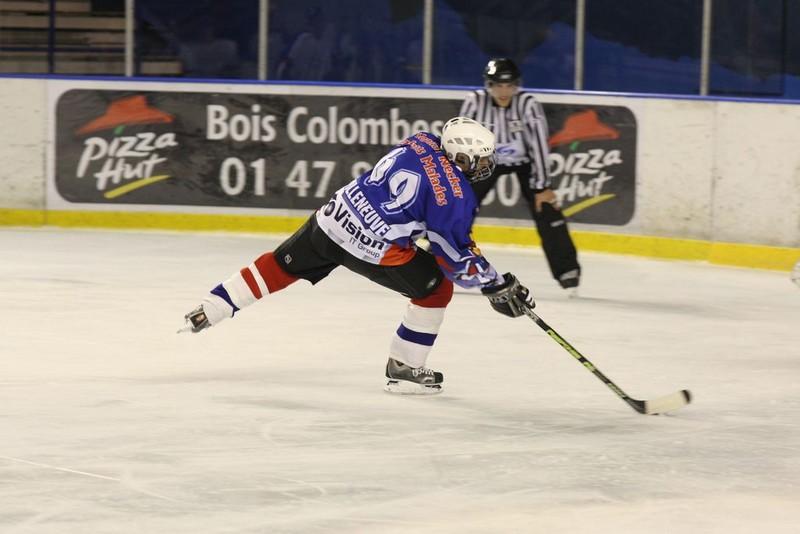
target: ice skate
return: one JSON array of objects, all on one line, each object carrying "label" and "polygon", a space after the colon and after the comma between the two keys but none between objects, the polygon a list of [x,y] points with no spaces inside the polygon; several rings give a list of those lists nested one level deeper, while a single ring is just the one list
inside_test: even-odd
[{"label": "ice skate", "polygon": [[211,325],[205,312],[202,305],[201,305],[185,315],[185,324],[182,328],[178,330],[178,333],[188,332],[197,333],[211,326]]},{"label": "ice skate", "polygon": [[443,374],[424,367],[413,368],[394,359],[389,358],[386,367],[386,377],[387,381],[384,390],[391,393],[427,395],[442,393]]},{"label": "ice skate", "polygon": [[558,281],[561,287],[567,291],[568,298],[578,298],[578,288],[580,281],[580,269],[574,269],[569,271],[568,271],[559,276]]},{"label": "ice skate", "polygon": [[559,276],[558,281],[560,285],[563,289],[570,289],[579,287],[580,277],[580,269],[574,269],[564,273]]}]

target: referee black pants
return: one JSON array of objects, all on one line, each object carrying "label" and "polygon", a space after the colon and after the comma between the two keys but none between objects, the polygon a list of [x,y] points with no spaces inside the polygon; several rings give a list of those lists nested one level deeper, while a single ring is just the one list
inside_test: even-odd
[{"label": "referee black pants", "polygon": [[490,178],[471,184],[478,199],[479,207],[487,194],[495,185],[499,177],[504,174],[515,174],[517,178],[531,216],[536,225],[547,261],[553,277],[557,280],[565,273],[580,268],[577,258],[577,252],[569,232],[567,222],[560,209],[555,208],[549,204],[543,204],[539,213],[535,208],[535,190],[530,186],[531,166],[527,164],[518,166],[497,166]]}]

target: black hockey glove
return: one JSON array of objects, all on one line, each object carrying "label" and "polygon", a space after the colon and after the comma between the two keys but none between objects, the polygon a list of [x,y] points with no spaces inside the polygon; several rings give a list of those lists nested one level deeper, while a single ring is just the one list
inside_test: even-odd
[{"label": "black hockey glove", "polygon": [[498,312],[510,317],[518,317],[524,314],[524,307],[535,308],[535,303],[529,291],[525,286],[521,285],[515,276],[509,272],[504,275],[504,283],[494,286],[485,287],[481,289],[482,293],[488,298],[492,307]]}]

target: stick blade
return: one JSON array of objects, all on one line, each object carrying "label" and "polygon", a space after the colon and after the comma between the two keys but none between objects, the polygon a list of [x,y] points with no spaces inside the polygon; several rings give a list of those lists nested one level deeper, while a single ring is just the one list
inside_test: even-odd
[{"label": "stick blade", "polygon": [[661,414],[677,410],[690,403],[693,398],[689,390],[681,390],[680,391],[661,397],[652,400],[642,401],[643,407],[642,413],[649,415]]}]

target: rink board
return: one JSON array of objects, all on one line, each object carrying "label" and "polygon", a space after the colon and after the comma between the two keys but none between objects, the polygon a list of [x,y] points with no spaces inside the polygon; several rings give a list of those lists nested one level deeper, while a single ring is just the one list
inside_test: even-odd
[{"label": "rink board", "polygon": [[[415,129],[439,130],[443,120],[454,113],[467,89],[265,84],[233,84],[4,78],[0,84],[0,131],[9,142],[0,148],[5,167],[0,173],[0,225],[42,225],[289,233],[340,184],[366,169],[397,137]],[[658,257],[706,260],[726,264],[788,270],[800,255],[800,177],[792,139],[800,124],[800,107],[785,104],[543,91],[539,96],[550,121],[553,185],[569,217],[578,248]],[[527,245],[538,243],[514,177],[503,177],[484,205],[475,231],[478,241]],[[114,140],[138,139],[132,158],[112,157]]]}]

